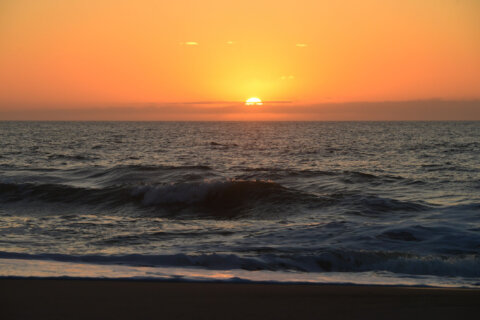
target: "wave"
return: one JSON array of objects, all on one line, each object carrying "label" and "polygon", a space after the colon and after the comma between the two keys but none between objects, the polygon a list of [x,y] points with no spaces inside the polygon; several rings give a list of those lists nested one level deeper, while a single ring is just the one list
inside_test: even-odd
[{"label": "wave", "polygon": [[[336,206],[339,210],[353,214],[372,216],[388,213],[405,212],[417,212],[430,209],[429,205],[423,203],[403,201],[366,194],[346,192],[325,194],[314,194],[287,187],[275,182],[267,180],[238,180],[234,179],[201,181],[197,182],[158,183],[142,184],[137,183],[137,178],[133,178],[131,183],[125,183],[126,177],[122,176],[122,183],[103,187],[92,188],[54,183],[13,183],[9,181],[0,184],[0,201],[5,202],[21,201],[26,202],[35,200],[53,203],[60,202],[75,205],[91,205],[103,208],[114,208],[129,205],[133,205],[142,208],[152,210],[158,214],[172,215],[185,214],[198,214],[219,217],[238,217],[242,216],[269,217],[297,214],[307,210],[314,212],[328,206]],[[95,177],[100,179],[105,177],[101,175]],[[107,178],[111,182],[111,176]],[[190,174],[188,180],[192,179]]]},{"label": "wave", "polygon": [[[131,204],[145,208],[164,209],[158,213],[175,214],[185,209],[191,210],[183,213],[196,213],[216,216],[230,217],[244,215],[250,215],[261,216],[272,211],[277,213],[279,208],[316,200],[315,196],[284,187],[271,181],[263,181],[225,180],[223,181],[206,181],[195,183],[179,183],[152,185],[124,185],[101,188],[83,188],[59,184],[7,183],[0,183],[0,199],[6,202],[39,200],[47,202],[55,202],[113,207]],[[251,210],[255,208],[255,213]]]},{"label": "wave", "polygon": [[241,177],[251,178],[258,177],[269,179],[280,179],[297,178],[312,178],[335,179],[342,183],[367,184],[375,185],[375,186],[383,184],[399,184],[403,185],[424,184],[423,181],[411,179],[396,175],[367,173],[358,171],[348,171],[334,170],[328,171],[322,170],[302,169],[298,170],[292,169],[286,169],[274,167],[256,167],[252,168],[238,168],[247,173],[240,176]]},{"label": "wave", "polygon": [[95,166],[70,168],[32,167],[19,167],[11,165],[5,166],[0,164],[0,169],[6,169],[10,171],[15,171],[15,176],[11,176],[0,177],[0,183],[9,183],[13,182],[17,183],[46,184],[54,182],[59,183],[63,182],[63,185],[84,186],[97,189],[115,187],[122,185],[128,186],[143,183],[178,182],[184,182],[200,180],[211,178],[216,176],[211,167],[204,165],[186,165],[182,166],[164,165],[120,165],[111,167]]},{"label": "wave", "polygon": [[143,255],[139,254],[117,255],[95,255],[35,254],[4,252],[0,252],[0,258],[9,259],[48,260],[68,262],[102,264],[157,267],[197,267],[212,270],[227,270],[240,269],[253,271],[258,270],[281,271],[318,272],[355,272],[382,271],[408,275],[424,275],[462,277],[469,277],[473,278],[480,277],[480,256],[475,254],[458,256],[441,256],[427,255],[423,256],[396,252],[366,251],[328,251],[315,255],[302,255],[270,254],[253,257],[230,254],[208,254],[188,255],[183,253],[167,255]]},{"label": "wave", "polygon": [[105,187],[117,185],[129,185],[149,182],[154,183],[169,181],[187,182],[190,181],[201,180],[215,176],[210,166],[204,165],[186,165],[182,166],[160,165],[123,165],[106,169],[104,168],[90,168],[86,171],[82,170],[76,170],[70,173],[77,179],[83,179],[94,185]]},{"label": "wave", "polygon": [[6,202],[23,201],[40,200],[48,202],[54,202],[88,204],[96,204],[108,202],[112,205],[120,205],[125,204],[125,196],[129,196],[127,190],[117,187],[99,189],[75,187],[59,184],[44,184],[22,183],[18,184],[12,183],[0,183],[0,199]]},{"label": "wave", "polygon": [[195,183],[162,185],[156,186],[141,186],[136,188],[131,192],[135,196],[141,196],[143,205],[148,205],[178,203],[187,203],[187,204],[204,202],[231,201],[237,202],[247,198],[254,199],[276,197],[283,193],[288,193],[287,189],[276,183],[269,181],[262,181],[229,180],[223,181]]},{"label": "wave", "polygon": [[[101,187],[112,186],[122,184],[148,183],[185,182],[197,182],[206,179],[218,178],[222,176],[213,167],[204,164],[192,165],[140,165],[133,164],[113,166],[109,168],[98,166],[94,166],[87,168],[61,169],[43,168],[16,168],[16,170],[25,174],[33,173],[38,179],[36,172],[51,172],[57,177],[64,177],[66,182],[81,179],[92,186]],[[384,184],[395,184],[404,185],[421,184],[425,182],[399,176],[384,174],[378,174],[356,171],[300,169],[273,167],[239,167],[230,168],[239,173],[234,176],[236,180],[274,180],[281,183],[293,179],[318,179],[325,182],[343,184],[366,184],[377,186]],[[56,158],[67,159],[88,160],[88,158],[81,155],[71,156],[55,155]]]},{"label": "wave", "polygon": [[206,181],[198,183],[185,183],[153,186],[149,185],[145,186],[140,186],[133,189],[132,195],[141,199],[142,204],[146,206],[171,205],[195,207],[197,210],[207,212],[210,214],[226,217],[246,214],[255,208],[255,215],[260,216],[264,214],[268,215],[270,211],[278,212],[278,207],[287,206],[293,204],[300,204],[301,202],[315,201],[316,197],[299,191],[287,188],[279,184],[270,181],[254,180],[227,180],[223,181]]}]

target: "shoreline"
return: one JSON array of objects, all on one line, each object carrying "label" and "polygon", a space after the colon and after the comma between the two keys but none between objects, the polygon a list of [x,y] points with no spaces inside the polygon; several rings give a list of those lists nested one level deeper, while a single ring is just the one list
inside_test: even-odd
[{"label": "shoreline", "polygon": [[207,269],[196,267],[153,266],[141,266],[110,264],[96,264],[84,262],[70,262],[47,260],[39,260],[0,258],[0,279],[16,279],[77,280],[138,281],[182,282],[203,283],[235,283],[260,284],[311,285],[340,285],[363,286],[414,287],[443,288],[465,288],[480,289],[478,278],[466,277],[450,277],[431,275],[411,275],[369,271],[363,272],[300,272],[233,269]]},{"label": "shoreline", "polygon": [[240,278],[222,279],[193,279],[177,277],[163,278],[121,278],[109,277],[105,278],[85,277],[57,276],[46,277],[28,276],[0,276],[0,282],[10,280],[17,281],[57,281],[80,282],[113,282],[136,283],[162,283],[173,284],[177,283],[184,284],[203,284],[210,285],[214,284],[237,285],[297,286],[314,286],[323,287],[327,286],[334,287],[354,287],[387,288],[423,289],[456,290],[463,290],[480,291],[480,286],[457,286],[451,285],[447,286],[423,284],[373,283],[337,282],[323,282],[301,281],[249,280]]},{"label": "shoreline", "polygon": [[446,319],[465,316],[480,311],[480,290],[463,288],[445,288],[390,286],[310,284],[189,282],[131,280],[32,279],[4,279],[0,280],[0,319],[83,319],[87,318],[102,319],[247,319],[316,319],[324,318],[333,319],[404,319],[408,317]]}]

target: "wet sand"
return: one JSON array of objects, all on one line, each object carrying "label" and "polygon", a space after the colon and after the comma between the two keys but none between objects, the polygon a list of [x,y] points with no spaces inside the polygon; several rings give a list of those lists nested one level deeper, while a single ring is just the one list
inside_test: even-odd
[{"label": "wet sand", "polygon": [[45,280],[1,279],[0,284],[0,319],[184,319],[453,319],[459,319],[478,315],[480,311],[480,290],[360,286],[326,285],[290,285],[268,284],[155,282],[140,281],[68,280]]}]

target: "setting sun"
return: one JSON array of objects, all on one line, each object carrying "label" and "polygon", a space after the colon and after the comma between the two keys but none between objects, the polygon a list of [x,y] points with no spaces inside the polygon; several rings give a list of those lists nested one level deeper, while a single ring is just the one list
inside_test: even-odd
[{"label": "setting sun", "polygon": [[247,99],[245,103],[245,105],[249,106],[253,105],[257,105],[258,106],[263,105],[263,104],[262,100],[256,97],[252,97],[252,98]]}]

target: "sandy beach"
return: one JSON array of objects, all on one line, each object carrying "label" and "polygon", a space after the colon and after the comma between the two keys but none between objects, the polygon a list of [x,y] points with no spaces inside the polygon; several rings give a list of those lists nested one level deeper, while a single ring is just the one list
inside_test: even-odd
[{"label": "sandy beach", "polygon": [[480,290],[395,287],[324,285],[237,284],[227,283],[176,283],[170,282],[79,280],[43,280],[1,279],[0,284],[0,319],[9,319],[323,319],[460,319],[480,311]]}]

